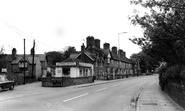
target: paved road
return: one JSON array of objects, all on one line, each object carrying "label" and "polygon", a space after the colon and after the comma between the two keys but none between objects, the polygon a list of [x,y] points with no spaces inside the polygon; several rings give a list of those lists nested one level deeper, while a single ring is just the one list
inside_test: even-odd
[{"label": "paved road", "polygon": [[[57,88],[48,88],[46,92],[42,93],[36,93],[37,90],[32,90],[32,93],[26,95],[23,91],[24,96],[12,96],[12,97],[8,99],[4,98],[5,99],[1,99],[2,95],[6,98],[6,92],[7,92],[7,95],[13,95],[14,91],[8,92],[10,91],[8,91],[2,93],[2,94],[0,92],[0,111],[131,111],[134,109],[130,106],[130,102],[133,97],[137,94],[137,92],[149,82],[154,81],[158,79],[158,76],[154,75],[150,76],[148,76],[134,77],[126,78],[116,81],[103,84],[95,85],[85,85],[77,87]],[[35,88],[38,89],[40,88]]]}]

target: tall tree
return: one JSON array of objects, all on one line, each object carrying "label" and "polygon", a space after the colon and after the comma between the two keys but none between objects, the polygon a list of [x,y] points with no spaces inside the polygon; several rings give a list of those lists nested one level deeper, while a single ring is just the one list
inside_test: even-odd
[{"label": "tall tree", "polygon": [[56,65],[56,62],[61,62],[62,61],[64,57],[62,53],[57,51],[49,51],[51,52],[46,52],[46,56],[48,64],[48,66],[52,67]]},{"label": "tall tree", "polygon": [[65,49],[64,53],[63,51],[64,57],[64,59],[70,58],[69,57],[71,53],[76,53],[77,52],[75,47],[69,46],[68,45]]},{"label": "tall tree", "polygon": [[139,61],[140,66],[142,74],[143,73],[144,73],[148,71],[151,72],[151,71],[156,69],[159,65],[159,63],[156,59],[149,56],[145,53],[142,51],[136,54],[132,54],[131,56],[131,59],[134,61]]},{"label": "tall tree", "polygon": [[174,0],[146,0],[148,1],[140,0],[132,0],[131,3],[137,5],[139,5],[149,10],[150,12],[143,14],[145,15],[138,15],[140,14],[135,11],[136,13],[132,16],[130,17],[131,23],[135,25],[139,25],[144,29],[144,33],[142,37],[136,37],[133,39],[131,39],[132,42],[141,46],[144,52],[152,57],[155,57],[158,61],[162,61],[166,62],[170,65],[181,64],[185,65],[185,17],[185,13],[183,9],[185,9],[185,3],[180,3],[179,0],[178,1]]}]

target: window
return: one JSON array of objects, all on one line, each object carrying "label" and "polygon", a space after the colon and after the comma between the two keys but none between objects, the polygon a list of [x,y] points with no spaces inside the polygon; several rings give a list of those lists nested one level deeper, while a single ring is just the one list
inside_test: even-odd
[{"label": "window", "polygon": [[[24,68],[24,62],[19,62],[19,66],[20,68]],[[27,67],[27,62],[25,62],[25,67]]]},{"label": "window", "polygon": [[84,76],[83,75],[82,69],[80,67],[80,77]]},{"label": "window", "polygon": [[65,76],[69,76],[70,74],[70,68],[63,68],[63,75]]}]

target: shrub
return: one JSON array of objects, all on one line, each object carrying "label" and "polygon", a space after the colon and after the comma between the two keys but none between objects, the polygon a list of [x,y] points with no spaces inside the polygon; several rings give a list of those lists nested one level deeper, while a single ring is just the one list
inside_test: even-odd
[{"label": "shrub", "polygon": [[168,69],[166,72],[168,75],[168,77],[175,78],[181,77],[180,76],[182,66],[180,65],[176,65],[174,66],[173,66],[169,68]]},{"label": "shrub", "polygon": [[10,80],[14,80],[15,84],[15,85],[19,85],[23,84],[24,80],[24,75],[21,73],[6,73],[7,78]]}]

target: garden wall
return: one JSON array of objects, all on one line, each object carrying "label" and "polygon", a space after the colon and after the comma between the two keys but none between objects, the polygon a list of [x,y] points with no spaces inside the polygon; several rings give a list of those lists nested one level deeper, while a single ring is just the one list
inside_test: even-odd
[{"label": "garden wall", "polygon": [[185,109],[185,80],[180,78],[178,79],[168,78],[167,83],[165,87],[165,92],[177,103],[182,107]]},{"label": "garden wall", "polygon": [[64,77],[50,77],[42,78],[42,86],[45,87],[64,87],[68,86],[82,84],[95,82],[94,81],[92,76],[89,77],[80,77],[76,78]]}]

